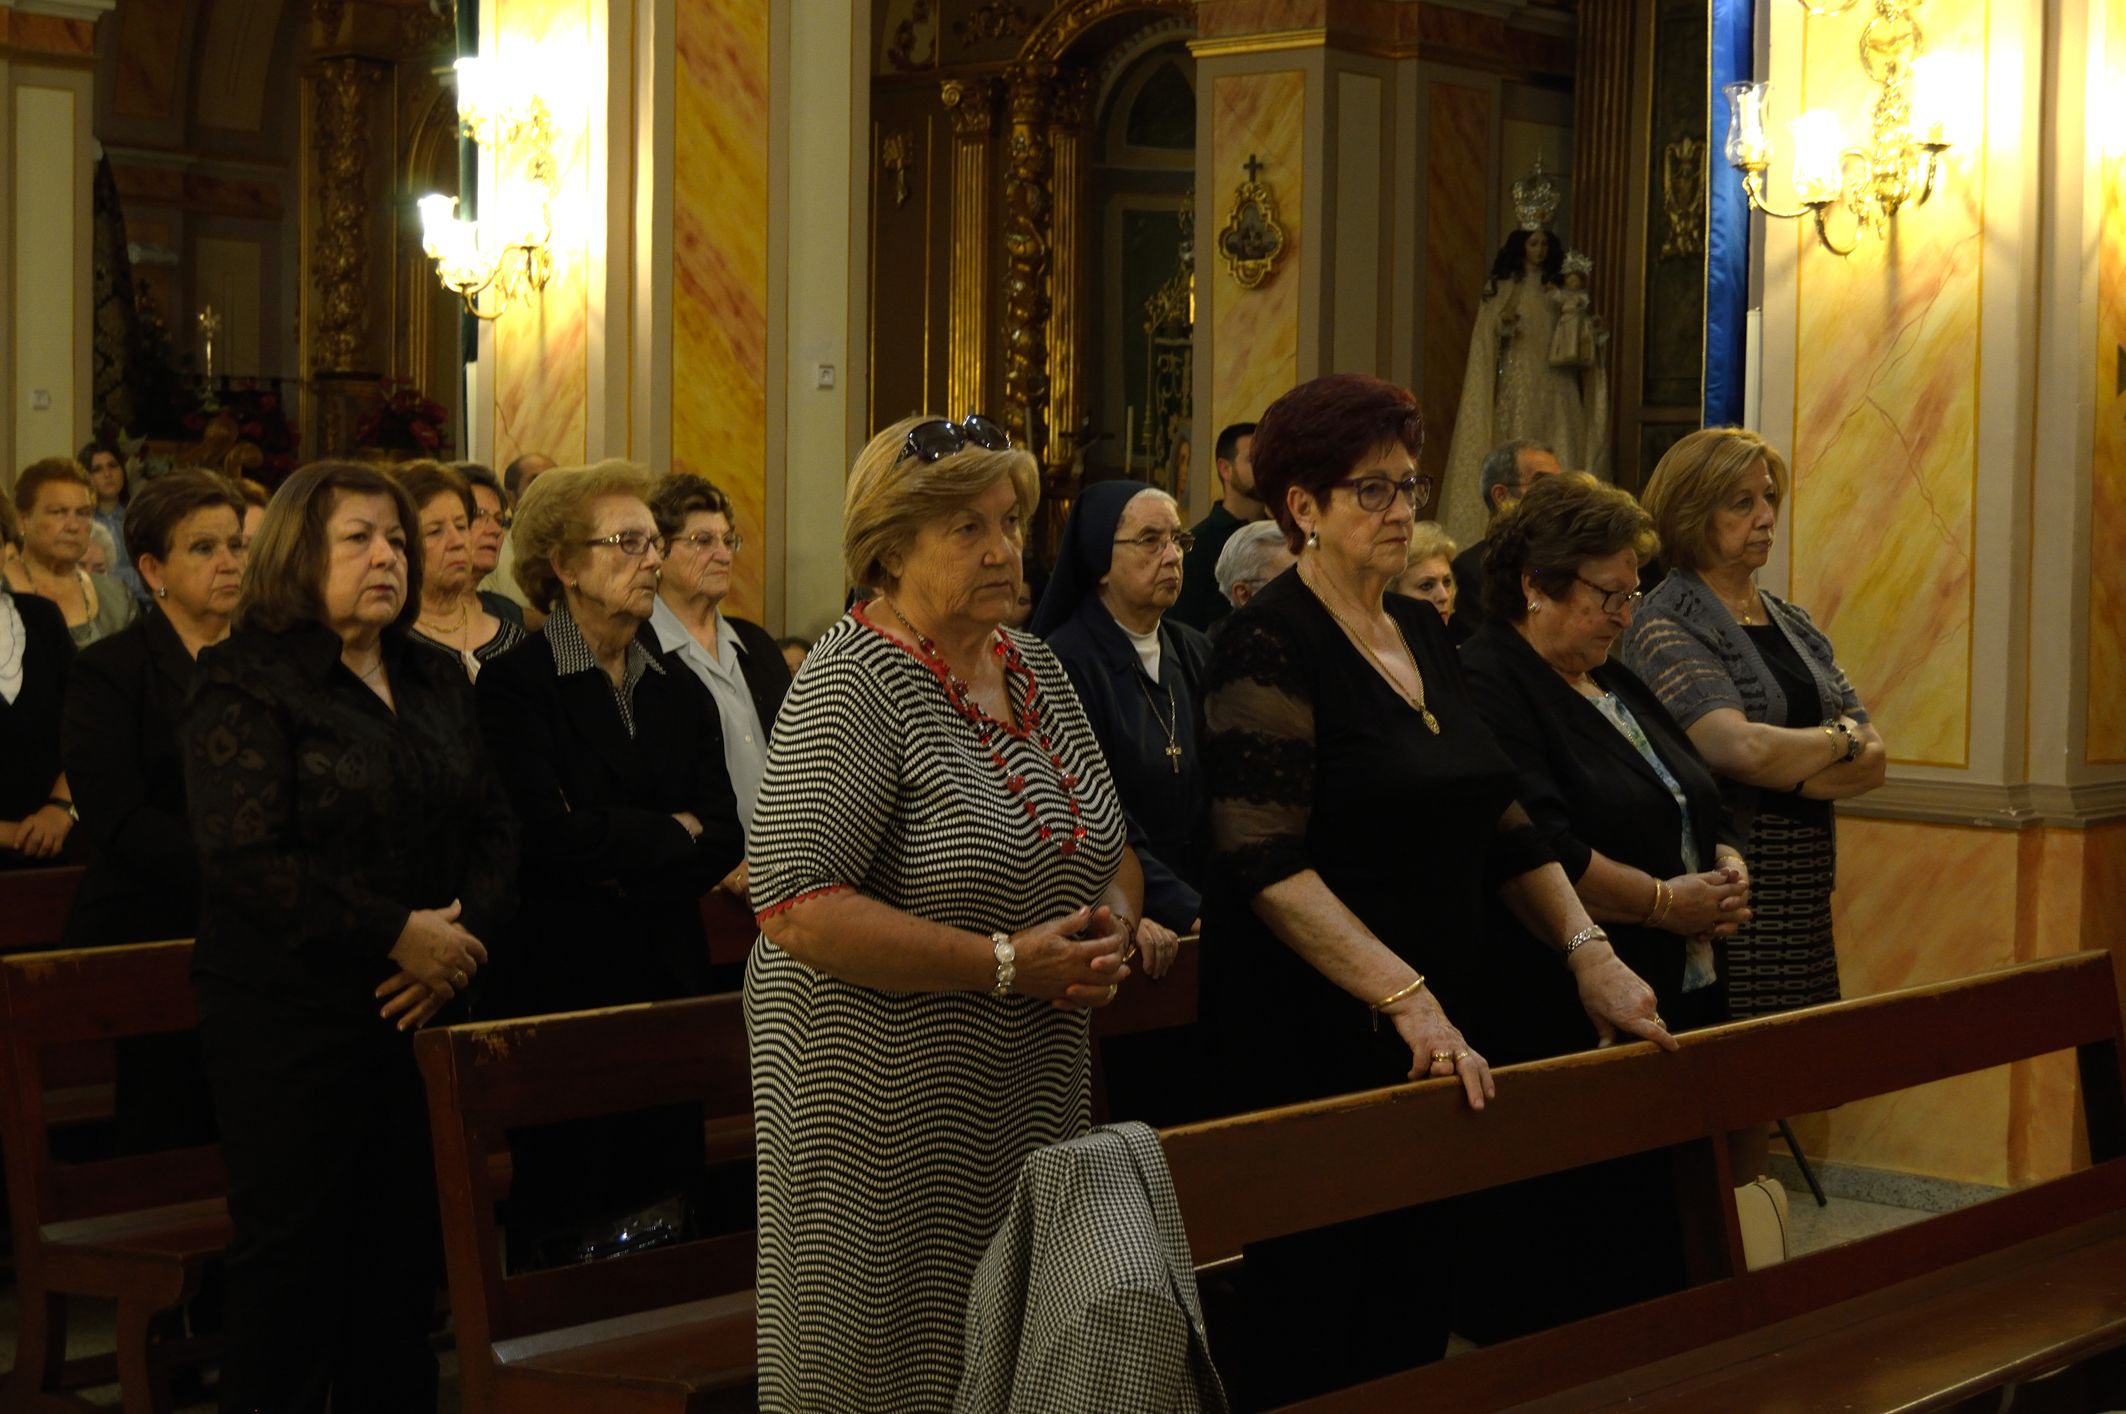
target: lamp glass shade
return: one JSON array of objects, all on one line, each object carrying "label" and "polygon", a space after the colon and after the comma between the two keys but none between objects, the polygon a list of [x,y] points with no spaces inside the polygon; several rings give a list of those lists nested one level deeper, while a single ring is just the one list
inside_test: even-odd
[{"label": "lamp glass shade", "polygon": [[1725,156],[1730,165],[1744,170],[1764,167],[1768,163],[1771,151],[1766,129],[1770,84],[1766,82],[1745,81],[1724,85],[1723,90],[1729,105],[1729,119],[1725,147]]},{"label": "lamp glass shade", "polygon": [[438,258],[446,248],[450,237],[450,228],[455,225],[457,198],[439,193],[433,193],[419,199],[417,206],[421,217],[423,249],[428,258]]},{"label": "lamp glass shade", "polygon": [[1841,138],[1837,113],[1827,109],[1814,109],[1797,116],[1790,127],[1794,146],[1792,180],[1798,199],[1809,204],[1832,201],[1838,197],[1842,184]]}]

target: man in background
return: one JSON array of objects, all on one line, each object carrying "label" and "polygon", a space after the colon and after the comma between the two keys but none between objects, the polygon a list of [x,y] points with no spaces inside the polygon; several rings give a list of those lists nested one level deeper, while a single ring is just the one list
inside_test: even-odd
[{"label": "man in background", "polygon": [[1223,493],[1208,515],[1192,528],[1196,543],[1184,559],[1182,590],[1167,616],[1204,632],[1233,608],[1219,587],[1215,570],[1226,543],[1243,525],[1265,518],[1265,507],[1257,497],[1252,462],[1252,444],[1255,422],[1232,424],[1220,432],[1215,445],[1216,467]]}]

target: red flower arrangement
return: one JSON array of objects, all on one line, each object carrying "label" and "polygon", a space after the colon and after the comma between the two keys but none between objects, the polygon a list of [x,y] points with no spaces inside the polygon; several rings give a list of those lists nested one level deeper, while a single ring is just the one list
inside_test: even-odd
[{"label": "red flower arrangement", "polygon": [[409,451],[428,456],[447,455],[452,444],[446,425],[450,414],[442,405],[426,397],[414,383],[407,379],[388,378],[379,380],[373,400],[357,424],[354,436],[355,447],[395,451]]}]

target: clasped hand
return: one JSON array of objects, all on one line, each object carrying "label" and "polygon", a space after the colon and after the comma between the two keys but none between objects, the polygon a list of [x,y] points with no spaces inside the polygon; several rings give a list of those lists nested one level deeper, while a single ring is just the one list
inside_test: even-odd
[{"label": "clasped hand", "polygon": [[1013,990],[1048,1001],[1059,1009],[1085,1009],[1105,1005],[1114,998],[1118,985],[1132,973],[1125,959],[1130,943],[1127,926],[1105,906],[1079,909],[1018,934],[1011,939],[1016,956]]},{"label": "clasped hand", "polygon": [[1753,916],[1748,906],[1749,882],[1745,871],[1733,865],[1727,863],[1713,870],[1679,876],[1668,881],[1671,895],[1670,907],[1658,923],[1663,930],[1687,936],[1730,937]]},{"label": "clasped hand", "polygon": [[424,1024],[463,989],[488,957],[486,947],[457,921],[462,911],[461,901],[453,900],[446,909],[412,911],[388,957],[401,969],[377,988],[374,995],[385,1002],[379,1014],[403,1032]]}]

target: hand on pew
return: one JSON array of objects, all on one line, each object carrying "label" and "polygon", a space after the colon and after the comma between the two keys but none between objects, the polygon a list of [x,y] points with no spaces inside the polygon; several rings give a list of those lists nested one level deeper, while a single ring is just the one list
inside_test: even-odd
[{"label": "hand on pew", "polygon": [[1471,1109],[1481,1111],[1497,1092],[1487,1059],[1470,1049],[1429,989],[1420,985],[1410,996],[1378,1014],[1387,1017],[1412,1052],[1413,1064],[1406,1077],[1412,1081],[1453,1076],[1462,1082]]},{"label": "hand on pew", "polygon": [[420,1026],[463,988],[488,957],[484,944],[456,922],[462,910],[461,901],[455,900],[444,910],[412,910],[389,956],[401,970],[376,989],[375,996],[386,1003],[379,1013],[385,1020],[394,1020],[401,1031]]},{"label": "hand on pew", "polygon": [[68,812],[54,805],[46,805],[12,825],[13,832],[10,847],[27,859],[46,859],[56,857],[62,849],[73,822]]},{"label": "hand on pew", "polygon": [[1596,1030],[1599,1048],[1617,1044],[1619,1032],[1650,1041],[1673,1053],[1679,1047],[1659,1016],[1654,991],[1616,956],[1606,940],[1596,939],[1577,949],[1566,961],[1577,983],[1581,1004]]},{"label": "hand on pew", "polygon": [[1082,1009],[1103,1006],[1113,999],[1117,985],[1132,973],[1124,960],[1128,931],[1107,907],[1081,908],[1012,937],[1016,958],[1015,991],[1049,1001],[1058,1009]]},{"label": "hand on pew", "polygon": [[[1136,938],[1142,957],[1142,970],[1147,977],[1154,979],[1163,978],[1170,969],[1178,952],[1179,938],[1173,931],[1146,917],[1137,924]],[[1192,926],[1200,931],[1200,922]]]}]

